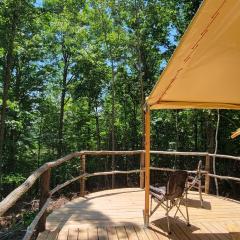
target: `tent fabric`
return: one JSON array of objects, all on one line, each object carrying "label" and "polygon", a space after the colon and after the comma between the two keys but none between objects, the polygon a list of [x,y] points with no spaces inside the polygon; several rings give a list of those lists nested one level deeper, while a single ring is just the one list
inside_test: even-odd
[{"label": "tent fabric", "polygon": [[186,108],[233,109],[240,109],[240,0],[205,0],[198,11],[181,40],[179,45],[175,51],[166,68],[163,72],[148,98],[146,98],[146,102],[150,109],[182,109]]}]

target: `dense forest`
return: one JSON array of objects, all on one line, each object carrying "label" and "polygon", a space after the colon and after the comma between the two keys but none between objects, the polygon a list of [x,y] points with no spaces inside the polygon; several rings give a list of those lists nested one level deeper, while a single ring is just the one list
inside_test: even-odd
[{"label": "dense forest", "polygon": [[[34,170],[46,162],[51,161],[74,151],[87,150],[132,150],[144,148],[144,128],[143,107],[144,101],[167,64],[181,37],[199,6],[201,0],[92,0],[43,0],[0,0],[0,7],[0,163],[0,183],[1,197],[3,197],[21,183]],[[152,125],[151,148],[156,150],[205,151],[213,152],[215,145],[215,135],[218,112],[214,110],[164,110],[152,112]],[[233,155],[240,155],[239,139],[232,140],[229,135],[240,126],[240,112],[221,110],[218,137],[218,153]],[[53,174],[53,185],[68,179],[78,172],[78,159],[56,170]],[[240,164],[233,161],[220,160],[217,164],[217,172],[224,175],[239,176]],[[89,161],[87,171],[111,168],[111,158],[101,161]],[[169,158],[161,159],[163,166],[183,168],[183,161],[179,158]],[[237,198],[236,185],[229,182],[223,182],[222,194],[231,194]],[[116,169],[126,168],[124,158],[116,160]],[[193,163],[192,168],[196,167],[195,159],[190,159]],[[153,159],[153,164],[157,164],[157,159]],[[92,183],[95,188],[99,186]]]}]

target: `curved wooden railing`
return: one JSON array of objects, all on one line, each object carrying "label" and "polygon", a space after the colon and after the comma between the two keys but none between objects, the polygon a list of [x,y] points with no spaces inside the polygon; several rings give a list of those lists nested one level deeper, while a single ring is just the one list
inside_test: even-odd
[{"label": "curved wooden railing", "polygon": [[[80,181],[80,196],[85,196],[85,182],[87,178],[95,176],[138,173],[140,174],[140,183],[139,181],[140,188],[144,188],[144,174],[145,170],[144,167],[145,163],[144,160],[145,150],[136,150],[134,151],[85,151],[75,152],[59,159],[53,162],[46,163],[29,176],[24,183],[23,183],[8,195],[0,204],[0,217],[10,208],[31,188],[38,178],[40,178],[40,195],[39,212],[31,224],[28,228],[24,238],[24,240],[29,240],[33,234],[37,225],[38,232],[44,231],[46,222],[46,211],[50,203],[52,196],[61,189],[78,180]],[[117,171],[115,170],[107,172],[86,173],[86,156],[111,156],[113,155],[123,155],[121,156],[139,155],[140,163],[140,168],[135,170],[125,171]],[[213,157],[223,159],[235,160],[240,161],[240,157],[234,156],[216,154],[212,154],[205,152],[190,152],[156,151],[151,151],[151,154],[164,155],[192,156],[205,157],[205,170],[201,173],[205,175],[205,193],[209,193],[210,177],[228,180],[232,180],[240,182],[240,178],[210,174],[211,158]],[[54,189],[50,190],[51,169],[73,159],[74,158],[80,158],[80,175],[61,184],[56,186]],[[156,167],[150,167],[151,170],[166,171],[173,171],[173,169]],[[187,171],[192,173],[197,171]]]}]

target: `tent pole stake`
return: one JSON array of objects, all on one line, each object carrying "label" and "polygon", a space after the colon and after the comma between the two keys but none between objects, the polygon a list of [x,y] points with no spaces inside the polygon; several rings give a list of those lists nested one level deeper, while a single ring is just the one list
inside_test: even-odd
[{"label": "tent pole stake", "polygon": [[146,106],[145,115],[145,206],[144,217],[144,221],[145,227],[148,227],[149,223],[149,199],[150,181],[150,110],[149,106]]}]

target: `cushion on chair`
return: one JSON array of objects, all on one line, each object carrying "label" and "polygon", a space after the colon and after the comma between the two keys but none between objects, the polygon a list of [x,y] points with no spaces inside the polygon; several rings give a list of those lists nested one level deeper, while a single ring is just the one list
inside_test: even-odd
[{"label": "cushion on chair", "polygon": [[151,191],[157,194],[164,194],[162,195],[166,194],[166,187],[165,186],[159,187],[150,186],[150,191]]},{"label": "cushion on chair", "polygon": [[150,193],[152,196],[153,197],[161,201],[166,193],[166,188],[165,186],[159,187],[150,186]]}]

